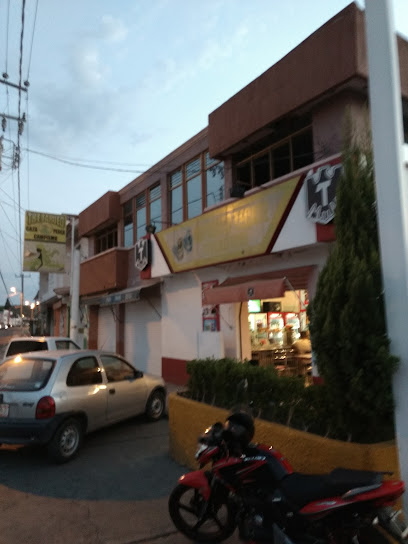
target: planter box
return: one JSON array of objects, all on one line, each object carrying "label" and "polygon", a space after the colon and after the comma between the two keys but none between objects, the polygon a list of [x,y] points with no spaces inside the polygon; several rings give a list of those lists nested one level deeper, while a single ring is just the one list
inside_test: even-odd
[{"label": "planter box", "polygon": [[[397,449],[394,442],[371,444],[360,444],[339,441],[300,431],[282,425],[271,423],[261,419],[256,419],[254,441],[272,445],[288,458],[295,471],[307,473],[325,473],[337,467],[341,467],[353,469],[394,472],[392,479],[400,478]],[[197,469],[197,464],[194,458],[197,444],[197,439],[204,429],[217,421],[223,422],[227,416],[228,411],[187,399],[174,393],[169,396],[170,455],[179,463],[193,469]]]}]

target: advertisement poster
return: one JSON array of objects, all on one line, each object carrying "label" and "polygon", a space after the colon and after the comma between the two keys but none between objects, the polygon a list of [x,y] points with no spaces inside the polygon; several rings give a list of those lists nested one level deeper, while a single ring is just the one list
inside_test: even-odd
[{"label": "advertisement poster", "polygon": [[38,212],[26,211],[25,218],[24,245],[24,255],[23,270],[53,273],[63,273],[65,269],[66,245],[66,215],[58,215]]},{"label": "advertisement poster", "polygon": [[[220,330],[219,313],[219,305],[207,305],[203,304],[202,309],[203,331],[209,331],[214,332]],[[214,281],[202,282],[202,296],[207,288],[209,289],[218,285],[218,280],[212,280]],[[203,295],[202,298],[203,301]]]}]

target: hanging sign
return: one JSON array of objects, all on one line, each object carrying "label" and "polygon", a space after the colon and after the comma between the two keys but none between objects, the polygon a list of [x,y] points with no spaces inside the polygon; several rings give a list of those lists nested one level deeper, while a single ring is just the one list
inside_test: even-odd
[{"label": "hanging sign", "polygon": [[335,215],[336,201],[336,190],[337,184],[342,172],[342,163],[331,163],[312,169],[306,174],[305,181],[307,192],[307,218],[316,223],[323,224],[327,224],[332,221]]},{"label": "hanging sign", "polygon": [[150,246],[148,238],[141,238],[136,241],[135,247],[135,267],[141,271],[147,267],[150,262]]},{"label": "hanging sign", "polygon": [[37,212],[26,211],[25,216],[24,247],[24,256],[23,271],[35,271],[53,273],[65,272],[66,244],[66,215],[60,215]]}]

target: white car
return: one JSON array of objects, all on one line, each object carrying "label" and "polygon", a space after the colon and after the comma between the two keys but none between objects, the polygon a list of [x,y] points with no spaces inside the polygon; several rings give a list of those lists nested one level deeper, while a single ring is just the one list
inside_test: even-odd
[{"label": "white car", "polygon": [[82,349],[73,340],[67,337],[47,336],[25,336],[21,337],[13,337],[9,342],[1,357],[2,361],[8,357],[17,355],[21,353],[25,353],[34,351],[55,350],[75,350]]}]

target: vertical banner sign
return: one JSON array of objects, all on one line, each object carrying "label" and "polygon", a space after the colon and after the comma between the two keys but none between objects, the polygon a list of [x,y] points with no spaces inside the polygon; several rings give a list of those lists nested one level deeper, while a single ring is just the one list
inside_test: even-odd
[{"label": "vertical banner sign", "polygon": [[65,269],[66,245],[66,215],[57,215],[38,212],[26,211],[25,218],[24,245],[24,255],[23,270],[53,273],[63,273]]},{"label": "vertical banner sign", "polygon": [[[219,305],[206,305],[202,304],[203,331],[219,331],[220,329]],[[218,280],[212,280],[214,281],[202,282],[202,295],[204,294],[205,290],[214,287],[218,285]],[[203,295],[202,297],[202,301],[204,299]]]},{"label": "vertical banner sign", "polygon": [[336,204],[336,190],[338,182],[342,172],[342,164],[338,162],[333,164],[327,164],[311,170],[306,174],[305,181],[307,192],[307,218],[314,222],[325,225],[334,219]]}]

